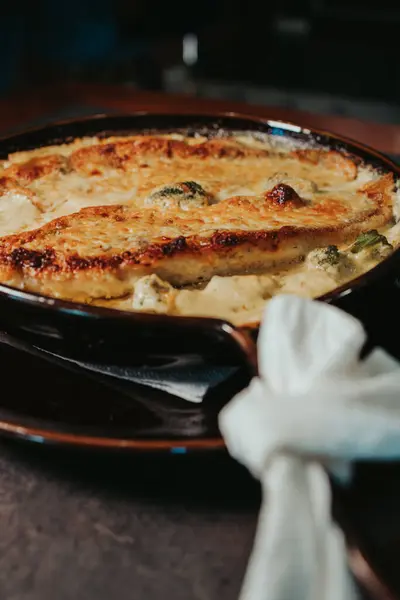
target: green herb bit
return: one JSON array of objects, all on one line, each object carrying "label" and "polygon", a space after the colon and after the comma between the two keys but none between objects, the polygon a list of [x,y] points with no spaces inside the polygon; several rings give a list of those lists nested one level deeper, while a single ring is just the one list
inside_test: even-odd
[{"label": "green herb bit", "polygon": [[357,254],[365,248],[374,246],[378,244],[381,244],[385,246],[390,246],[390,245],[386,237],[378,232],[377,230],[370,230],[359,235],[350,250],[352,254]]},{"label": "green herb bit", "polygon": [[321,258],[321,262],[326,263],[332,265],[336,265],[340,262],[341,256],[337,246],[333,245],[330,245],[326,247],[323,257]]}]

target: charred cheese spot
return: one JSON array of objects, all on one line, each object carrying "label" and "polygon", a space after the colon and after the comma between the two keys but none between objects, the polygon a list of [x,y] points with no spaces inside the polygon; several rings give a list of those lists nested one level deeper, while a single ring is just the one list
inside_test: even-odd
[{"label": "charred cheese spot", "polygon": [[314,196],[314,194],[318,191],[318,187],[316,183],[311,180],[304,179],[299,177],[293,177],[288,174],[289,173],[283,172],[276,173],[266,181],[266,186],[268,190],[280,184],[284,184],[290,186],[302,199],[311,200]]},{"label": "charred cheese spot", "polygon": [[267,191],[265,195],[265,199],[279,206],[295,208],[303,207],[305,203],[300,197],[294,189],[290,186],[284,183],[280,183],[272,188],[272,190]]}]

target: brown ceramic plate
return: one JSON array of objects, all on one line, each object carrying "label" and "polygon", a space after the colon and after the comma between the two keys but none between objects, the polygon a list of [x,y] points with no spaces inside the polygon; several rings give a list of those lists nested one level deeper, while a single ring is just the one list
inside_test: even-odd
[{"label": "brown ceramic plate", "polygon": [[28,344],[0,333],[0,362],[2,366],[2,394],[0,404],[0,434],[33,442],[94,449],[162,452],[182,454],[191,451],[221,451],[224,445],[218,430],[217,419],[218,412],[227,401],[249,381],[246,369],[229,370],[228,376],[209,391],[201,404],[189,402],[160,390],[89,371],[57,357],[51,356]]}]

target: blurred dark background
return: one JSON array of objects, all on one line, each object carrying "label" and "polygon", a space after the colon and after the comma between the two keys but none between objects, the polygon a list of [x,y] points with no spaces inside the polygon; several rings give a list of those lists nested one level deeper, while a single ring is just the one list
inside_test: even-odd
[{"label": "blurred dark background", "polygon": [[196,95],[246,101],[251,103],[286,106],[321,113],[342,115],[383,122],[400,123],[400,73],[398,54],[399,47],[400,3],[390,0],[196,0],[181,2],[162,0],[37,0],[28,4],[1,2],[0,37],[0,94],[4,96],[14,91],[44,84],[70,81],[116,83],[147,89],[191,93]]}]

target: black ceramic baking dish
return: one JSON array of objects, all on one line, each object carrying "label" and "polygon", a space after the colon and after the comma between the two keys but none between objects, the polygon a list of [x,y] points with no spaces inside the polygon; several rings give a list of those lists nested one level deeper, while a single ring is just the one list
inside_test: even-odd
[{"label": "black ceramic baking dish", "polygon": [[[256,369],[255,332],[237,328],[226,322],[209,318],[175,317],[125,312],[57,300],[0,285],[0,328],[19,338],[46,349],[77,358],[125,363],[153,363],[184,355],[195,355],[217,364],[246,362],[252,369]],[[343,150],[386,172],[393,172],[397,179],[400,175],[400,168],[381,154],[363,145],[339,136],[302,127],[298,125],[235,114],[186,114],[141,112],[125,116],[98,116],[48,125],[0,140],[0,158],[5,159],[9,153],[36,148],[47,145],[67,142],[79,137],[97,135],[103,136],[150,132],[182,131],[187,135],[201,134],[212,137],[216,132],[249,131],[294,138],[333,149]],[[398,249],[388,258],[366,274],[320,299],[341,307],[361,319],[367,328],[374,343],[381,343],[393,352],[397,348],[396,316],[399,297],[396,278],[400,270],[400,251]]]}]

